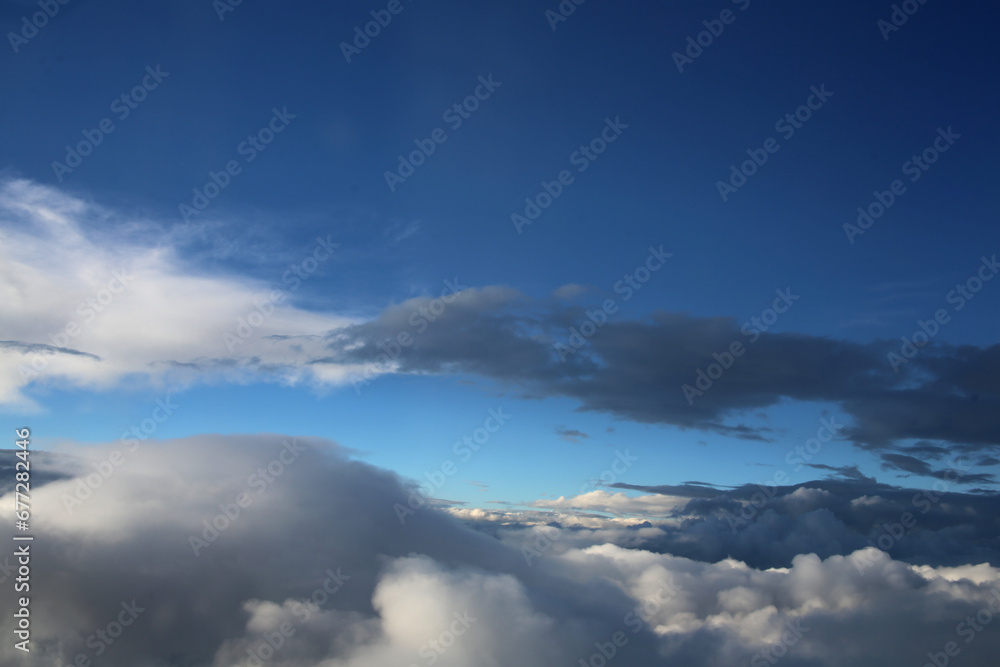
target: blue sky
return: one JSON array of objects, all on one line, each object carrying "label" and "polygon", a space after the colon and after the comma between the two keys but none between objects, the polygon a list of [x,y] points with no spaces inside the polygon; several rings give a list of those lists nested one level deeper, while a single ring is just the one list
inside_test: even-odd
[{"label": "blue sky", "polygon": [[[989,284],[959,311],[947,295],[1000,249],[994,196],[997,92],[988,74],[997,54],[991,31],[997,9],[929,2],[885,39],[877,24],[893,11],[879,3],[696,2],[631,6],[586,1],[553,30],[544,13],[557,4],[464,2],[456,6],[404,0],[389,24],[347,63],[340,46],[386,4],[244,2],[221,18],[208,0],[151,7],[138,3],[70,1],[26,43],[8,48],[0,75],[12,101],[0,110],[6,129],[2,157],[5,183],[29,183],[6,198],[3,231],[21,238],[3,260],[47,270],[44,235],[32,231],[51,203],[105,256],[81,273],[100,283],[114,260],[170,255],[157,276],[284,292],[294,310],[270,335],[329,334],[348,322],[372,334],[328,354],[344,364],[354,349],[374,349],[390,310],[439,296],[449,279],[475,290],[505,287],[519,295],[494,313],[498,333],[548,327],[565,340],[579,308],[594,309],[660,245],[673,256],[611,318],[629,349],[626,329],[664,311],[723,328],[759,317],[785,288],[800,297],[768,333],[802,335],[824,355],[840,341],[883,358],[939,308],[950,314],[909,381],[941,380],[976,350],[989,355],[1000,331],[1000,284]],[[481,371],[491,353],[488,338],[469,356],[412,365],[378,377],[357,395],[349,383],[308,376],[326,355],[282,366],[286,381],[275,381],[274,359],[235,378],[215,371],[165,372],[165,365],[226,358],[222,337],[185,343],[186,318],[213,310],[163,297],[163,329],[134,333],[127,363],[107,355],[121,329],[75,351],[99,355],[108,368],[58,371],[10,390],[2,421],[7,427],[30,422],[40,442],[108,442],[149,416],[157,401],[171,392],[180,407],[154,436],[273,432],[329,437],[359,452],[363,459],[417,479],[451,457],[451,444],[482,425],[489,409],[501,406],[513,416],[440,492],[441,497],[478,504],[574,494],[627,448],[641,460],[617,481],[641,486],[703,481],[727,486],[761,481],[784,468],[794,483],[824,476],[821,469],[788,470],[786,452],[814,436],[823,416],[854,424],[867,391],[864,370],[836,396],[767,387],[751,401],[728,374],[733,395],[707,420],[638,418],[626,408],[597,407],[568,385],[588,375],[551,382],[528,365],[511,374]],[[815,461],[896,483],[908,472],[884,469],[886,451],[921,440],[904,429],[875,445],[874,428],[826,445]],[[574,177],[549,208],[519,233],[510,219],[565,169]],[[850,243],[844,229],[898,178],[907,188],[869,230]],[[390,191],[384,175],[440,127],[448,136],[413,174]],[[240,168],[209,206],[186,221],[178,209],[233,159]],[[724,202],[716,184],[771,139],[780,147]],[[725,9],[734,20],[679,73],[673,56]],[[292,292],[282,276],[312,253],[318,236],[341,245]],[[106,117],[115,127],[70,174],[52,168]],[[600,135],[608,119],[621,119],[621,134],[580,173],[571,155]],[[945,428],[932,440],[986,457],[1000,441],[995,434],[949,434]],[[949,128],[958,137],[915,182],[902,169]],[[499,84],[456,129],[442,115],[477,90],[482,76]],[[822,87],[830,95],[791,136],[775,126]],[[23,345],[48,344],[46,328],[17,318],[0,338]],[[286,124],[250,162],[240,144],[269,124],[277,109]],[[16,31],[36,5],[9,1],[1,13],[5,32]],[[190,358],[143,352],[143,341],[161,336],[191,350]],[[113,102],[145,80],[151,88],[123,119]],[[723,346],[692,351],[692,368],[706,366]],[[737,437],[718,424],[764,429],[764,439]],[[580,353],[604,355],[608,328]],[[627,403],[645,380],[631,376],[620,398]],[[795,365],[770,352],[755,365]],[[680,384],[652,384],[648,391],[680,393]],[[571,441],[557,432],[567,428],[588,434]],[[905,483],[926,486],[933,478],[917,475]],[[69,244],[58,257],[80,259]],[[53,322],[74,316],[56,308]],[[40,297],[37,281],[24,298]],[[128,323],[126,302],[115,316]]]}]

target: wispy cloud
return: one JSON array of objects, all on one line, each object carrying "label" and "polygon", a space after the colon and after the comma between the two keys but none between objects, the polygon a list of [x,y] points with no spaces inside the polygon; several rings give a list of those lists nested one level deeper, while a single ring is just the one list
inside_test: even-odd
[{"label": "wispy cloud", "polygon": [[563,439],[572,442],[578,442],[583,439],[590,439],[589,435],[577,429],[572,429],[561,427],[556,427],[555,432]]},{"label": "wispy cloud", "polygon": [[[356,321],[349,318],[306,311],[294,306],[294,293],[278,274],[272,282],[200,272],[184,262],[173,248],[157,242],[141,244],[114,234],[118,224],[127,228],[130,218],[50,188],[25,181],[7,181],[0,185],[0,257],[6,293],[0,304],[6,342],[0,351],[0,403],[25,409],[33,406],[22,392],[29,384],[58,382],[77,387],[109,387],[133,373],[157,381],[171,379],[181,382],[194,380],[189,369],[194,368],[238,380],[250,377],[288,382],[336,380],[337,370],[309,366],[306,362],[320,353],[321,339],[299,338],[292,343],[278,335],[318,336]],[[252,333],[243,338],[237,330],[241,324]],[[227,345],[226,334],[240,339],[236,345]],[[284,295],[276,304],[274,294]]]}]

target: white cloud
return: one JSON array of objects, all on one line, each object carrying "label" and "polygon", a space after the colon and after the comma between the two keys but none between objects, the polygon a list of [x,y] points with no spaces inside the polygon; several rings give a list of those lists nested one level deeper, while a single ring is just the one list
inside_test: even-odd
[{"label": "white cloud", "polygon": [[662,518],[668,517],[672,511],[685,505],[690,499],[672,496],[653,494],[630,497],[621,492],[613,493],[601,490],[596,490],[568,498],[563,496],[550,500],[537,500],[530,504],[534,507],[568,510],[577,510],[603,512],[624,516]]},{"label": "white cloud", "polygon": [[[382,667],[435,664],[439,667],[579,664],[620,631],[627,640],[614,659],[615,665],[682,664],[701,667],[747,663],[773,649],[786,653],[782,663],[792,666],[917,664],[950,641],[958,641],[967,664],[989,664],[1000,647],[1000,633],[983,631],[966,644],[956,630],[965,618],[1000,601],[1000,570],[985,563],[946,568],[908,565],[872,549],[823,559],[805,552],[786,568],[756,569],[731,559],[710,563],[610,544],[571,545],[569,537],[580,529],[548,529],[566,534],[566,549],[553,549],[527,564],[519,548],[467,528],[445,514],[425,507],[401,526],[392,508],[410,493],[394,475],[349,459],[332,442],[300,437],[304,452],[259,493],[250,476],[278,454],[284,435],[202,436],[167,442],[145,442],[71,514],[62,499],[77,487],[90,464],[107,457],[109,448],[70,448],[84,462],[75,477],[33,488],[34,524],[46,541],[33,560],[33,653],[17,658],[28,667],[70,663],[87,649],[86,637],[115,618],[122,602],[134,599],[145,611],[100,659],[108,667],[150,664],[167,656],[180,664],[245,665],[248,655],[284,626],[291,631],[266,663],[278,667]],[[253,498],[196,558],[189,542],[242,494]],[[332,569],[349,578],[314,607],[308,607]],[[0,663],[15,660],[10,642],[0,646]],[[10,637],[12,614],[3,612],[0,629]],[[608,531],[622,524],[607,518]]]},{"label": "white cloud", "polygon": [[[351,366],[310,367],[306,362],[324,353],[322,335],[355,321],[335,314],[309,312],[295,306],[293,290],[284,290],[279,276],[267,283],[241,277],[192,272],[169,244],[142,245],[129,240],[131,228],[150,225],[45,186],[21,180],[0,183],[0,319],[4,324],[0,358],[0,403],[24,410],[32,406],[22,391],[31,381],[89,388],[107,388],[136,373],[156,381],[170,380],[186,382],[207,374],[236,380],[252,378],[290,382],[345,382]],[[250,322],[245,341],[236,330],[241,318]],[[276,289],[286,298],[268,306]],[[266,318],[256,311],[259,303]]]}]

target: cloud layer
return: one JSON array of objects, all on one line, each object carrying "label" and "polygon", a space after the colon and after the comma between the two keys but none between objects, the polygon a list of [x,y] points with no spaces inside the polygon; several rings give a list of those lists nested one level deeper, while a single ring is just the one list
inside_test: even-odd
[{"label": "cloud layer", "polygon": [[[822,559],[805,546],[786,568],[756,569],[732,559],[709,562],[603,542],[562,548],[559,529],[541,529],[531,542],[516,545],[474,530],[439,510],[424,508],[400,523],[394,504],[405,503],[412,487],[392,474],[351,459],[328,440],[265,435],[207,436],[142,444],[116,471],[91,488],[86,480],[108,455],[107,448],[73,450],[76,458],[59,466],[61,477],[34,490],[34,521],[39,540],[32,563],[33,653],[16,655],[9,641],[0,648],[3,661],[29,665],[70,664],[81,654],[106,666],[184,665],[245,666],[257,654],[279,667],[370,667],[404,665],[570,665],[613,650],[615,665],[678,663],[694,665],[770,664],[769,655],[790,666],[919,664],[954,640],[969,664],[986,664],[1000,647],[1000,635],[981,625],[974,631],[965,618],[1000,605],[1000,571],[987,565],[919,566],[896,561],[874,548]],[[11,615],[4,612],[3,631],[10,636]]]},{"label": "cloud layer", "polygon": [[[618,492],[594,491],[576,497],[534,501],[537,511],[488,510],[454,507],[449,512],[514,547],[532,541],[539,530],[559,529],[558,550],[608,543],[711,562],[734,558],[759,568],[788,568],[799,554],[813,553],[823,558],[846,555],[872,546],[890,554],[894,559],[917,565],[956,566],[972,562],[1000,565],[1000,495],[960,493],[957,485],[942,481],[927,489],[910,489],[878,483],[869,479],[848,479],[838,474],[828,479],[791,486],[748,484],[729,490],[706,486],[641,486],[618,483],[611,486]],[[628,496],[621,489],[645,495]]]}]

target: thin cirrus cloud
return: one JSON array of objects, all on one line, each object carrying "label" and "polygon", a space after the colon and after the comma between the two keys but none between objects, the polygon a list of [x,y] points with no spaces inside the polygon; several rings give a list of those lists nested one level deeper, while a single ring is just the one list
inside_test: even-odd
[{"label": "thin cirrus cloud", "polygon": [[572,442],[578,442],[582,439],[589,439],[590,437],[588,434],[576,429],[562,427],[556,428],[556,434],[560,436],[563,439]]}]

